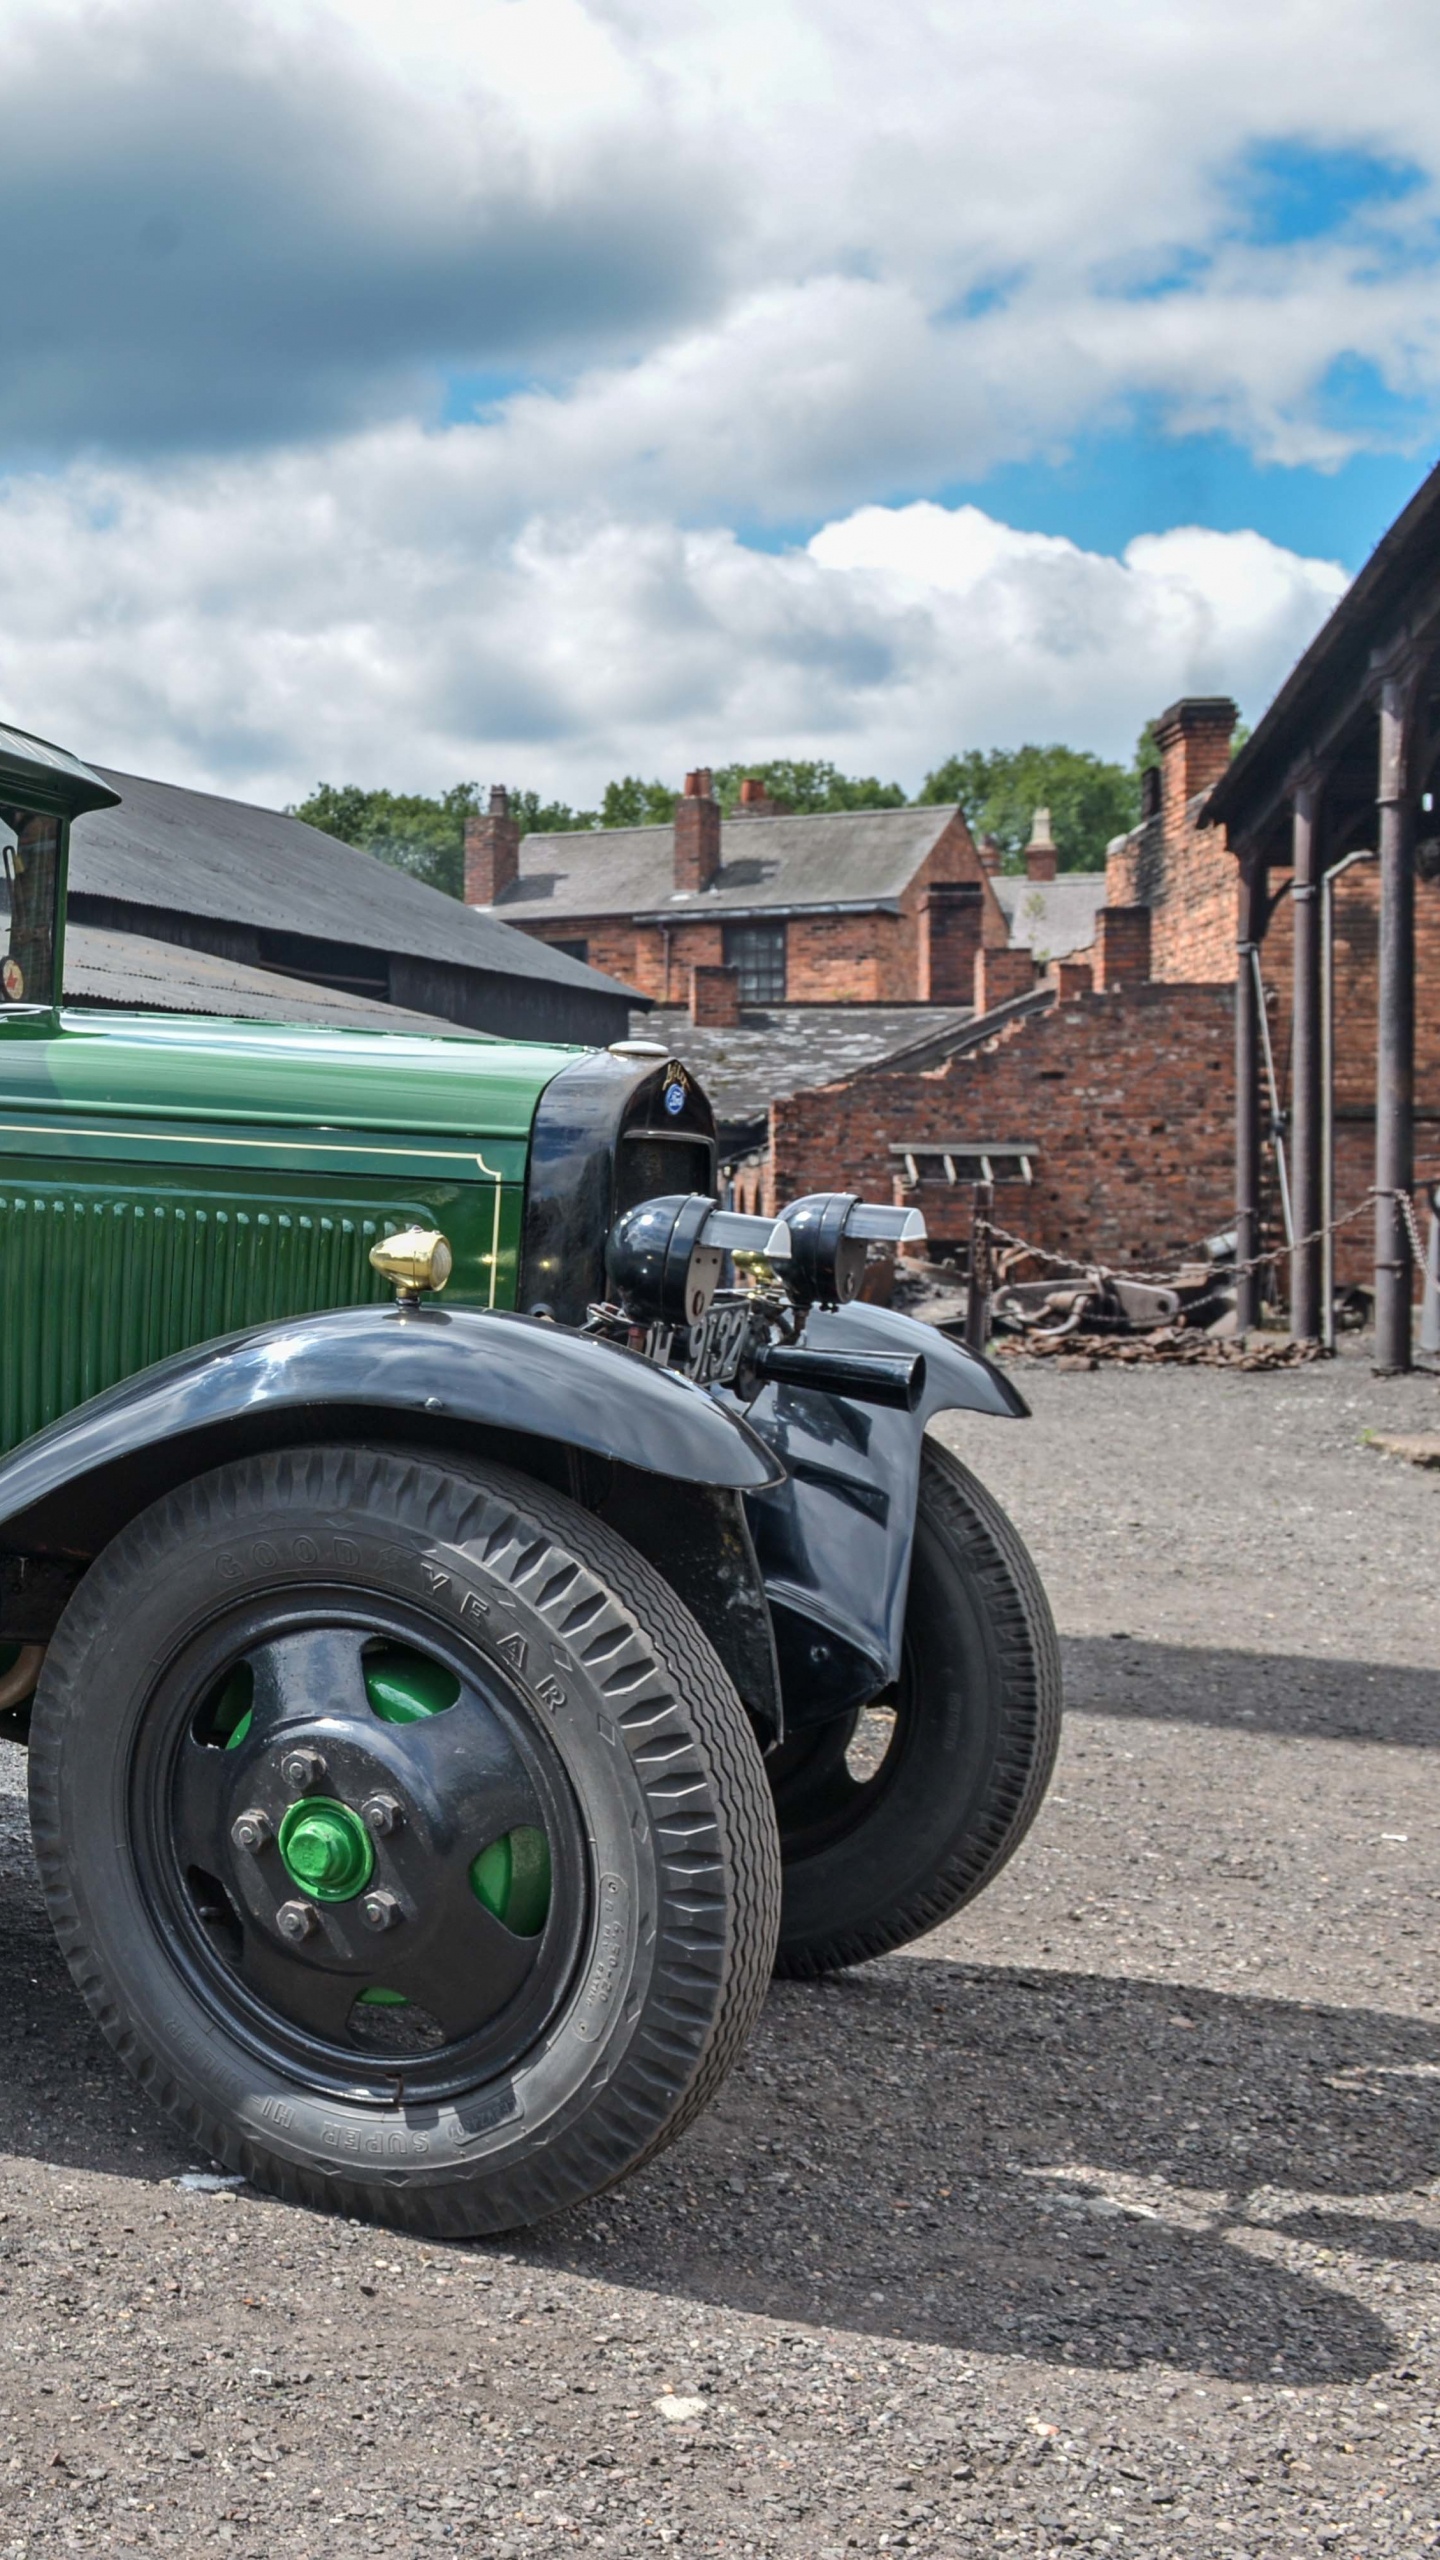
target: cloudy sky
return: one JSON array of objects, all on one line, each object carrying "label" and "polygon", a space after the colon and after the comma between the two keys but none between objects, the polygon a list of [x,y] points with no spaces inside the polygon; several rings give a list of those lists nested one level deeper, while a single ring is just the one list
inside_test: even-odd
[{"label": "cloudy sky", "polygon": [[1269,0],[503,0],[0,0],[0,713],[103,761],[279,801],[323,778],[417,789],[500,777],[588,800],[610,774],[794,751],[907,783],[953,748],[1051,737],[1127,754],[1141,721],[1182,690],[1232,690],[1253,718],[1440,448],[1440,41],[1433,0]]}]

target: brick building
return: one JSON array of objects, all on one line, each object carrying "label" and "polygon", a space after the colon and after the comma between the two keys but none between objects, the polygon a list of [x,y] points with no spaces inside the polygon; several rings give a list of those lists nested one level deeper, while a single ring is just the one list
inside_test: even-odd
[{"label": "brick building", "polygon": [[1026,945],[1059,951],[1089,939],[1102,886],[1097,874],[1057,878],[1053,844],[1036,843],[1029,876],[998,879],[998,853],[977,850],[962,810],[952,805],[783,816],[748,782],[737,812],[723,816],[707,771],[689,773],[671,825],[521,837],[503,792],[492,793],[490,810],[469,822],[466,900],[568,955],[626,980],[658,1005],[688,1005],[697,1024],[736,1024],[748,1007],[859,1005],[970,1006],[977,953],[1006,949],[1018,919]]}]

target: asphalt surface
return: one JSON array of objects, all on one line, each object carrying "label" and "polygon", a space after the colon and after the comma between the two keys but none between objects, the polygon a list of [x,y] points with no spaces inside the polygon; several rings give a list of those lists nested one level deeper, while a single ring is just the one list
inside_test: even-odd
[{"label": "asphalt surface", "polygon": [[1335,1368],[1256,1377],[1207,1372],[1034,1373],[1035,1422],[948,1426],[1032,1539],[1065,1633],[1072,1712],[1055,1788],[1028,1845],[978,1907],[911,1952],[819,1988],[778,1987],[744,2063],[711,2114],[651,2171],[518,2245],[437,2248],[175,2180],[203,2168],[151,2115],[89,2027],[52,1947],[27,1856],[18,1754],[4,1755],[0,1993],[11,2032],[0,2106],[0,2560],[51,2552],[353,2556],[442,2546],[492,2559],[563,2551],[805,2555],[1113,2552],[1233,2560],[1416,2553],[1440,2544],[1436,2374],[1440,2300],[1440,1861],[1440,1480],[1366,1450],[1364,1428],[1435,1429],[1440,1384],[1375,1381],[1353,1351]]}]

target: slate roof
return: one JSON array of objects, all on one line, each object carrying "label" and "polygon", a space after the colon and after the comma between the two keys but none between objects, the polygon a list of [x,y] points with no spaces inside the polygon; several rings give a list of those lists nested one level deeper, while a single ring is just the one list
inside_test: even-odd
[{"label": "slate roof", "polygon": [[693,1068],[714,1108],[723,1151],[744,1152],[763,1143],[769,1100],[845,1078],[913,1049],[956,1037],[973,1017],[969,1009],[920,1005],[891,1006],[858,1003],[847,1005],[798,1005],[745,1008],[738,1027],[696,1026],[685,1008],[656,1008],[633,1019],[633,1036],[667,1044],[671,1054]]},{"label": "slate roof", "polygon": [[618,982],[499,922],[491,912],[465,906],[367,853],[284,814],[222,796],[106,770],[101,777],[121,794],[120,805],[76,818],[71,836],[70,885],[78,893],[352,945],[613,996]]},{"label": "slate roof", "polygon": [[1097,910],[1105,903],[1106,884],[1104,871],[1062,873],[1048,883],[1013,874],[993,874],[991,884],[1006,915],[1012,944],[1032,947],[1039,959],[1052,960],[1088,946],[1095,938]]},{"label": "slate roof", "polygon": [[115,932],[68,922],[64,954],[64,999],[67,1005],[100,1005],[265,1021],[464,1037],[462,1029],[447,1018],[358,998],[330,988],[138,935]]},{"label": "slate roof", "polygon": [[957,810],[952,805],[774,817],[726,818],[721,829],[721,867],[711,888],[696,894],[674,890],[674,829],[669,825],[525,836],[520,846],[521,876],[485,914],[525,923],[604,915],[670,918],[690,912],[731,914],[841,907],[871,909],[896,901]]}]

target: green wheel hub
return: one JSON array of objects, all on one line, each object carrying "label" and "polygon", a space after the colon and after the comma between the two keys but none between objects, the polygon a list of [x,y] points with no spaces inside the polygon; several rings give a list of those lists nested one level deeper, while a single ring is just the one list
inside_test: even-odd
[{"label": "green wheel hub", "polygon": [[374,1870],[374,1850],[368,1831],[358,1815],[342,1803],[329,1798],[308,1797],[290,1806],[282,1819],[277,1837],[281,1858],[291,1881],[314,1900],[337,1903],[355,1898],[369,1882]]}]

